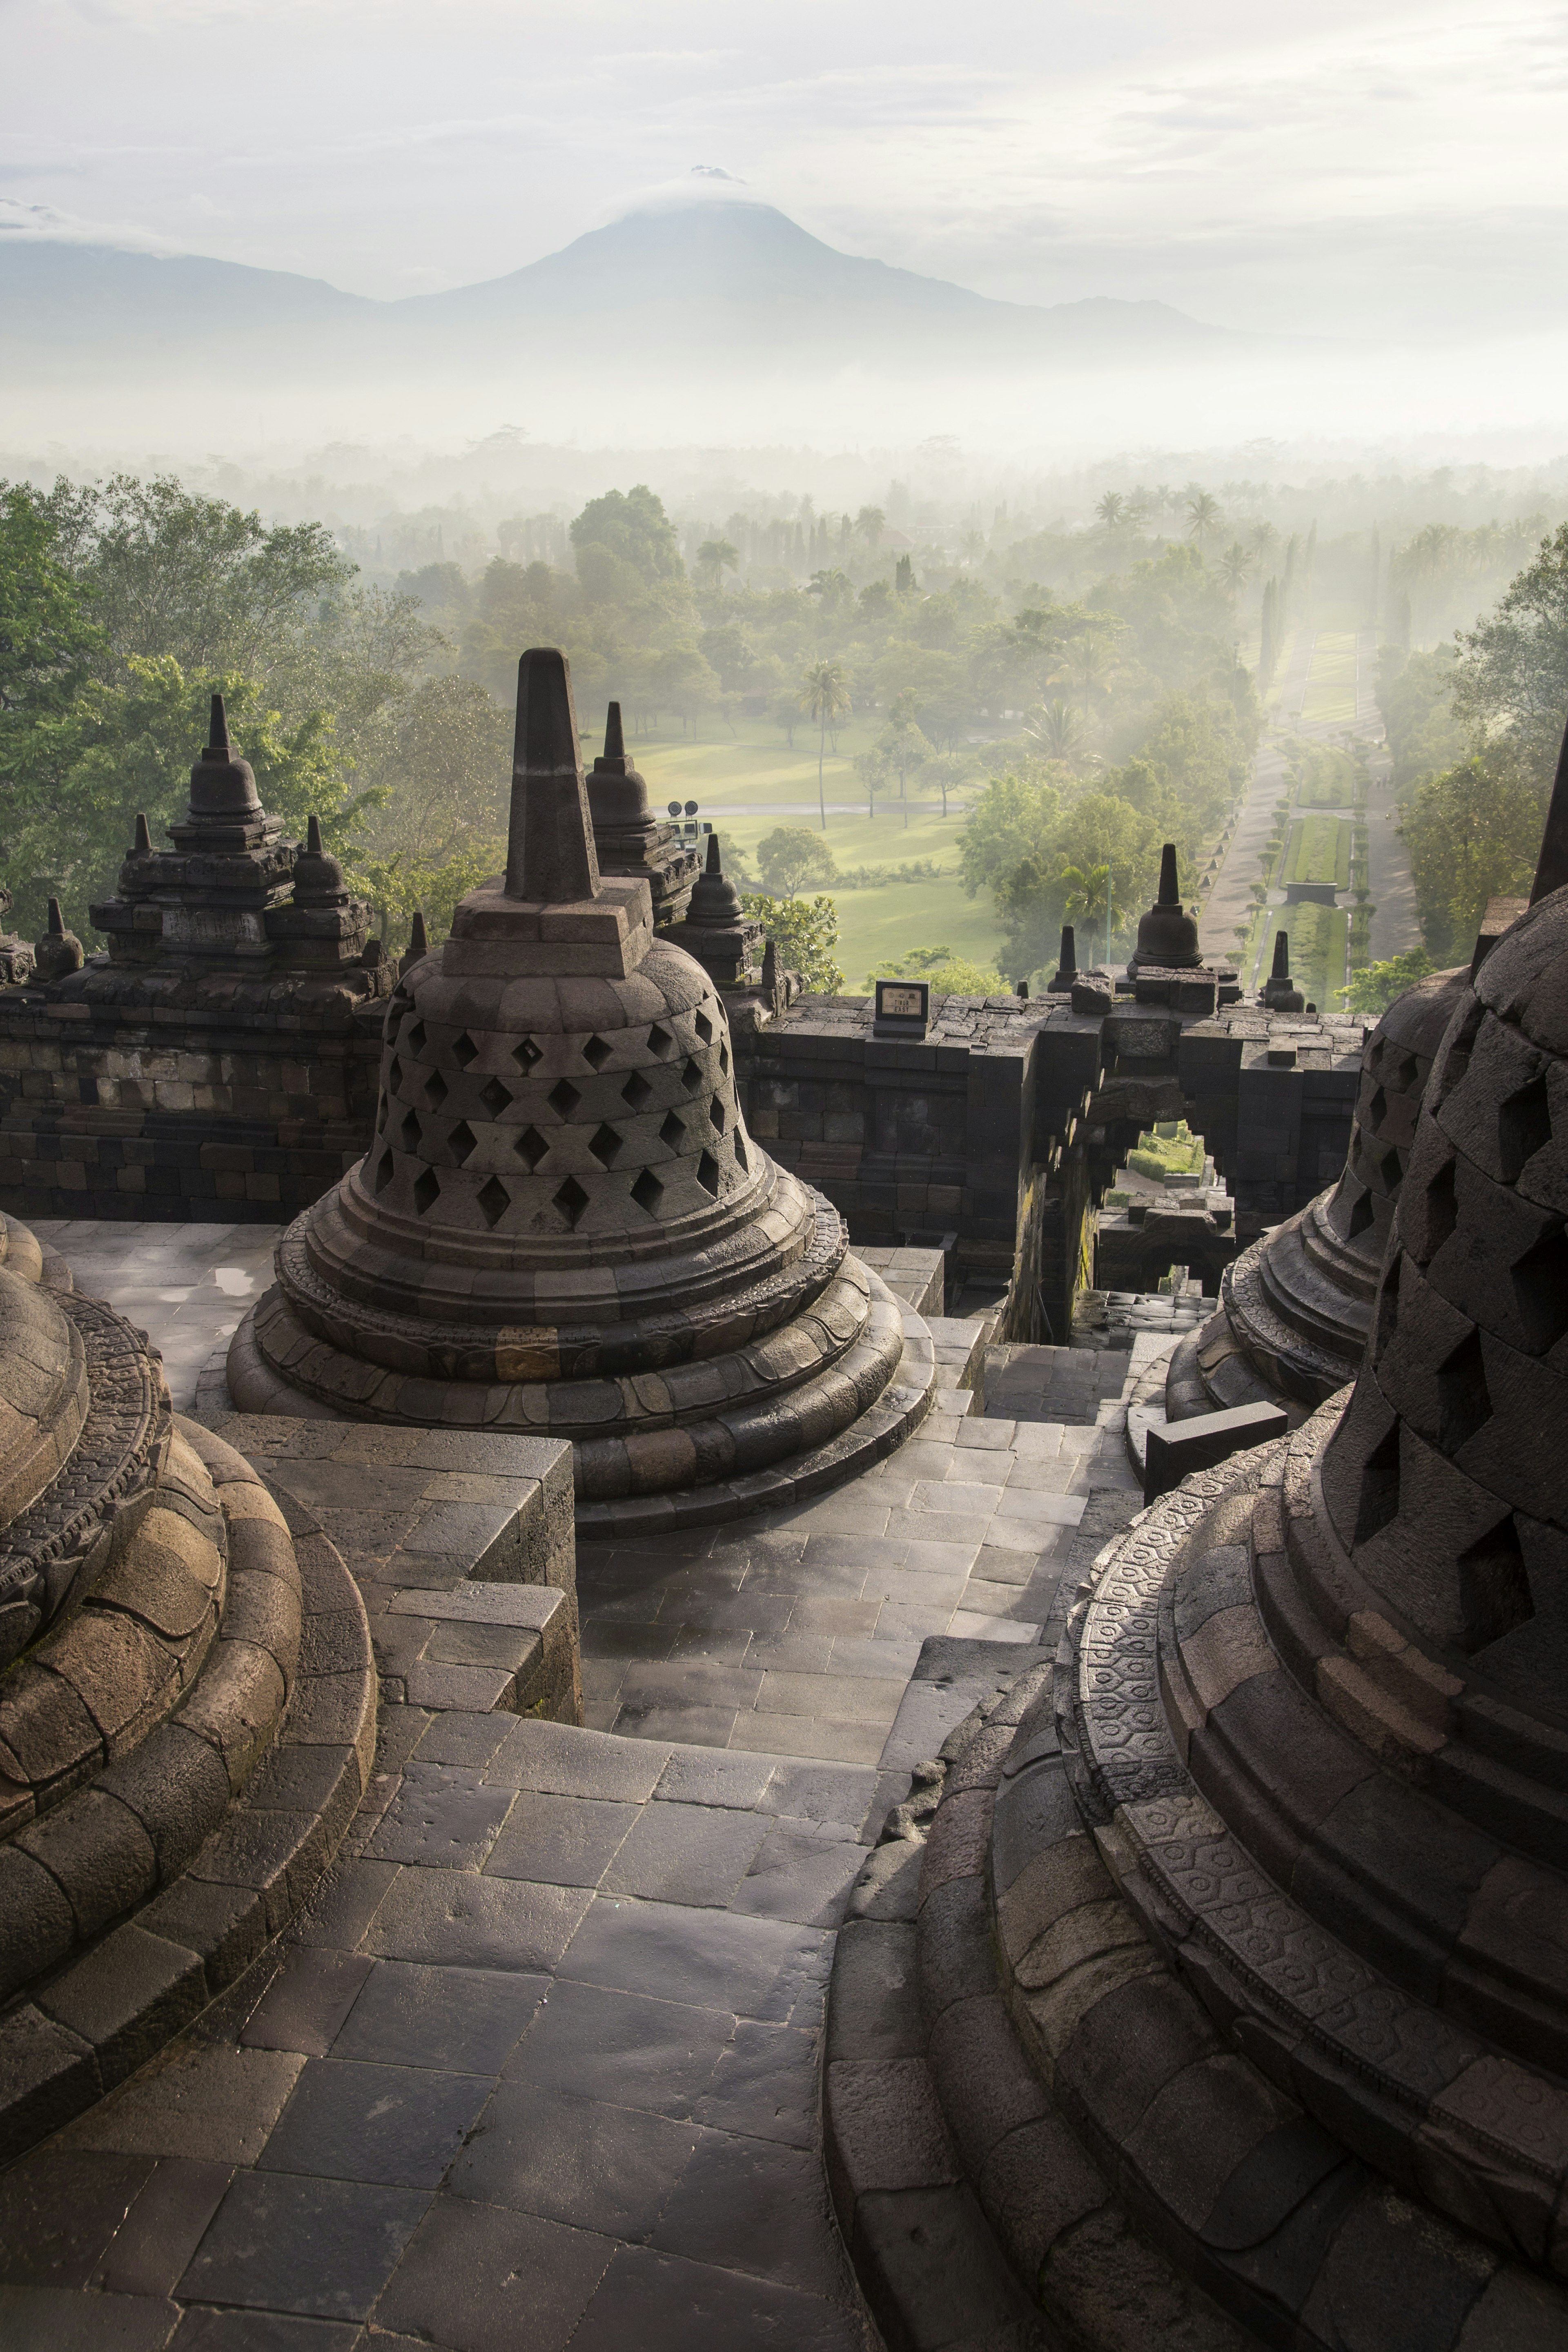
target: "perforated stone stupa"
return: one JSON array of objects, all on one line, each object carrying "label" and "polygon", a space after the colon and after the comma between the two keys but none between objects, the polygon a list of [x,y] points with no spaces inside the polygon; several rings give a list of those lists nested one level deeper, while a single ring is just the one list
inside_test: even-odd
[{"label": "perforated stone stupa", "polygon": [[[1084,2214],[1118,2215],[1117,2272],[1148,2316],[1183,2315],[1182,2341],[1474,2352],[1568,2342],[1568,887],[1538,901],[1454,993],[1399,1187],[1364,1359],[1354,1383],[1288,1436],[1192,1477],[1141,1517],[1058,1601],[1059,1643],[1031,1702],[936,1816],[915,1958],[921,1984],[986,1992],[994,1951],[1011,2033],[931,2045],[956,2148],[1003,2103],[1039,2135],[1037,2159],[973,2179],[991,2221],[1026,2278],[1056,2281],[1050,2315],[1080,2345],[1125,2345],[1120,2315],[1079,2294],[1068,2247]],[[944,1874],[989,1837],[990,1937],[961,1979],[941,1908]]]},{"label": "perforated stone stupa", "polygon": [[1262,1401],[1279,1402],[1300,1417],[1353,1378],[1364,1347],[1381,1268],[1433,1060],[1468,976],[1463,968],[1426,977],[1397,998],[1365,1040],[1355,1117],[1346,1164],[1337,1182],[1251,1245],[1222,1276],[1219,1306],[1202,1329],[1178,1344],[1165,1384],[1166,1411],[1175,1419]]},{"label": "perforated stone stupa", "polygon": [[446,946],[404,972],[388,1009],[374,1135],[366,1157],[284,1235],[277,1285],[235,1335],[228,1388],[241,1409],[525,1432],[573,1441],[580,1527],[637,1528],[718,1520],[829,1485],[895,1446],[927,1410],[933,1373],[925,1326],[849,1253],[844,1221],[823,1197],[778,1167],[747,1132],[740,1109],[726,1008],[709,973],[669,938],[655,937],[647,880],[601,875],[595,856],[567,667],[559,652],[537,649],[521,657],[507,872],[460,903]]}]

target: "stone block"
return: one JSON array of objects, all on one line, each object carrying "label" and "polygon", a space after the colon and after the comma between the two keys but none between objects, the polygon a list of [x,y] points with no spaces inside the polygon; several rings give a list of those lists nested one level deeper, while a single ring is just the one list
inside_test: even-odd
[{"label": "stone block", "polygon": [[920,2057],[924,2046],[916,1981],[916,1937],[912,1921],[862,1916],[849,1919],[840,1932],[835,1956],[828,2018],[827,2057],[863,2060],[903,2060]]},{"label": "stone block", "polygon": [[205,2006],[208,1991],[202,1958],[195,1950],[170,1941],[138,1923],[122,1925],[45,1989],[38,1998],[38,2008],[92,2046],[106,2086],[132,2073]]},{"label": "stone block", "polygon": [[97,2096],[103,2086],[92,2048],[85,2039],[28,2002],[14,2009],[0,2022],[0,2158],[10,2158],[70,2119]]},{"label": "stone block", "polygon": [[1261,1402],[1200,1415],[1161,1427],[1151,1425],[1148,1433],[1144,1478],[1144,1500],[1147,1505],[1175,1487],[1193,1471],[1215,1467],[1237,1453],[1268,1442],[1288,1433],[1289,1416],[1281,1407]]}]

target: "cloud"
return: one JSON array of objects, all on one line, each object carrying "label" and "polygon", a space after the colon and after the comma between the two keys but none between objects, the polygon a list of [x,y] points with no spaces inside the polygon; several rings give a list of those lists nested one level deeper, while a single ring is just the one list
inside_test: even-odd
[{"label": "cloud", "polygon": [[132,225],[89,221],[64,213],[52,205],[0,196],[0,236],[7,239],[107,245],[128,250],[168,255],[186,249],[174,240]]},{"label": "cloud", "polygon": [[1568,289],[1541,247],[1527,269],[1511,240],[1555,222],[1568,200],[1562,154],[1563,13],[1547,0],[1504,0],[1483,18],[1468,0],[1317,0],[1310,17],[1268,16],[1249,0],[1123,0],[1110,11],[1093,0],[973,0],[957,16],[942,0],[811,0],[738,16],[731,0],[582,0],[575,11],[518,10],[510,0],[8,0],[9,187],[68,226],[32,231],[210,252],[382,295],[500,276],[628,206],[715,193],[776,204],[829,242],[1015,300],[1050,301],[1092,293],[1168,299],[1223,323],[1382,335],[1461,328],[1477,300],[1520,319],[1563,309]]}]

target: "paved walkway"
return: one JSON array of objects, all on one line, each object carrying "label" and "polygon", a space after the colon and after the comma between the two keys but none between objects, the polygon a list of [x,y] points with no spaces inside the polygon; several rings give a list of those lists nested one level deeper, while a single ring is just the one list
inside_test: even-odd
[{"label": "paved walkway", "polygon": [[[1316,638],[1312,630],[1300,630],[1290,638],[1279,673],[1272,719],[1257,754],[1247,797],[1223,866],[1205,904],[1200,931],[1205,952],[1218,957],[1237,954],[1236,928],[1252,912],[1251,890],[1273,819],[1274,806],[1286,782],[1280,742],[1286,733],[1329,742],[1352,732],[1371,744],[1372,783],[1368,800],[1369,888],[1375,911],[1371,928],[1369,961],[1387,959],[1418,944],[1419,931],[1408,854],[1399,828],[1376,697],[1377,649],[1375,632],[1359,632],[1355,721],[1303,720],[1301,712]],[[1257,970],[1242,972],[1243,986],[1250,987],[1268,971],[1265,958],[1272,953],[1272,927],[1268,929],[1258,951]]]},{"label": "paved walkway", "polygon": [[70,1263],[79,1290],[108,1298],[137,1326],[148,1331],[163,1355],[164,1371],[176,1410],[189,1411],[194,1402],[197,1376],[220,1340],[232,1335],[251,1302],[272,1283],[272,1255],[283,1228],[270,1224],[174,1223],[149,1222],[33,1220],[32,1228]]},{"label": "paved walkway", "polygon": [[[377,1777],[315,1906],[189,2032],[71,2127],[0,2176],[0,2342],[56,2352],[635,2352],[866,2351],[875,2341],[832,2222],[817,2126],[823,1993],[837,1927],[888,1809],[973,1700],[970,1682],[1028,1663],[1053,1591],[1134,1502],[1112,1409],[1104,1428],[964,1415],[951,1390],[919,1437],[866,1479],[806,1507],[707,1534],[579,1551],[589,1729],[409,1701],[394,1497],[345,1496],[331,1532],[363,1583],[384,1678]],[[258,1270],[258,1228],[124,1228],[106,1287],[140,1301],[155,1343],[211,1347],[230,1309],[223,1269]],[[410,1549],[409,1600],[429,1601],[430,1576]],[[88,1253],[56,1226],[87,1287]]]}]

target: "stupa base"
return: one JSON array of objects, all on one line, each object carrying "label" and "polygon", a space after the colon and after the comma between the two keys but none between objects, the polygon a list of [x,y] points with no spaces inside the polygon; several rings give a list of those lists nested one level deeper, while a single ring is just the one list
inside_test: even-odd
[{"label": "stupa base", "polygon": [[[771,1400],[765,1416],[748,1414],[743,1436],[756,1467],[737,1466],[723,1475],[649,1491],[585,1495],[580,1467],[575,1520],[580,1536],[600,1541],[718,1524],[788,1506],[850,1480],[904,1444],[930,1412],[937,1390],[933,1343],[923,1319],[866,1268],[871,1307],[856,1343],[817,1375]],[[204,1417],[230,1411],[338,1422],[359,1420],[502,1432],[514,1428],[506,1409],[521,1390],[452,1381],[436,1412],[421,1381],[409,1411],[342,1408],[285,1380],[273,1360],[293,1318],[279,1291],[273,1289],[250,1309],[222,1356],[203,1377],[196,1402]],[[718,1413],[697,1432],[710,1452],[733,1435],[742,1418]],[[301,1354],[322,1355],[322,1343],[296,1326]],[[676,1429],[669,1436],[684,1444],[695,1433]],[[521,1433],[544,1433],[519,1422]],[[268,1332],[265,1352],[258,1327]]]},{"label": "stupa base", "polygon": [[1342,1410],[1336,1398],[1287,1439],[1186,1480],[1106,1548],[1078,1591],[1063,1590],[1045,1633],[1056,1654],[948,1741],[924,1855],[894,1816],[852,1899],[829,1994],[828,2170],[846,2241],[889,2340],[919,2341],[935,2243],[986,2292],[1017,2343],[1055,2341],[1050,2326],[1097,2352],[1144,2342],[1323,2348],[1393,2341],[1396,2312],[1424,2352],[1568,2337],[1568,2257],[1559,2226],[1568,2118],[1552,2005],[1518,1923],[1549,1882],[1513,1854],[1456,1901],[1455,1857],[1478,1843],[1464,1741],[1422,1725],[1361,1617],[1339,1649],[1316,1613],[1337,1568],[1321,1500],[1321,1459]]}]

